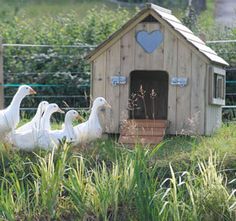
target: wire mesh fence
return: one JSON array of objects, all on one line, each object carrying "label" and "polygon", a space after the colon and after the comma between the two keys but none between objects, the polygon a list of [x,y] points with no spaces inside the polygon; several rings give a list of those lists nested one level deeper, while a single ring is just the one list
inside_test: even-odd
[{"label": "wire mesh fence", "polygon": [[4,85],[4,102],[6,107],[9,104],[17,89],[22,84],[27,84],[33,87],[37,91],[37,95],[33,96],[27,97],[22,101],[21,108],[25,115],[30,115],[34,112],[41,100],[46,100],[51,103],[53,102],[57,103],[60,107],[67,109],[75,109],[88,108],[90,103],[90,65],[85,61],[84,56],[95,46],[80,44],[82,45],[44,45],[22,44],[3,44],[3,63]]}]

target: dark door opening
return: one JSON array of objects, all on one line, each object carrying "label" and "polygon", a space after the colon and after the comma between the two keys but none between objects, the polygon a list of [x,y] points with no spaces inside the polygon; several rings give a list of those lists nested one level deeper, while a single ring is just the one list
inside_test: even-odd
[{"label": "dark door opening", "polygon": [[139,119],[167,119],[168,94],[168,73],[163,71],[132,71],[130,75],[131,80],[130,87],[130,103],[129,107],[130,111],[130,118]]}]

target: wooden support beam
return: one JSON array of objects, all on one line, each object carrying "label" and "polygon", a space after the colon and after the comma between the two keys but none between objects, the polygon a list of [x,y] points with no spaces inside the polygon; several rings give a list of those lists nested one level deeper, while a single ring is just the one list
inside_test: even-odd
[{"label": "wooden support beam", "polygon": [[0,37],[0,109],[3,109],[4,107],[4,88],[3,84],[4,84],[3,67],[3,50],[2,41]]}]

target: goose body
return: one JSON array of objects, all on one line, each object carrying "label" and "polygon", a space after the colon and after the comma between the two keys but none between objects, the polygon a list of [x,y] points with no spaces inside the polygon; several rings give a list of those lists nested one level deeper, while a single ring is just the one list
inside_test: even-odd
[{"label": "goose body", "polygon": [[22,132],[16,132],[12,133],[10,139],[11,143],[19,149],[24,149],[22,150],[30,151],[36,148],[48,149],[47,148],[50,144],[51,146],[51,140],[48,132],[51,128],[50,121],[51,115],[56,112],[64,112],[59,108],[57,104],[53,103],[47,106],[42,118],[40,126],[37,128],[33,127],[32,130],[30,130]]},{"label": "goose body", "polygon": [[47,107],[49,103],[46,101],[42,101],[38,106],[37,111],[35,115],[30,122],[29,122],[18,128],[17,128],[16,132],[18,133],[19,132],[25,132],[30,130],[31,132],[33,129],[34,128],[39,128],[40,126],[41,119],[44,112],[45,112],[46,108]]},{"label": "goose body", "polygon": [[36,93],[32,88],[26,85],[23,85],[19,87],[10,104],[6,109],[0,110],[0,137],[1,139],[5,139],[6,135],[11,131],[15,129],[20,120],[20,105],[25,96]]},{"label": "goose body", "polygon": [[81,119],[81,118],[77,111],[73,110],[71,110],[67,112],[65,116],[64,126],[63,129],[59,130],[53,130],[49,131],[49,135],[58,146],[59,142],[63,140],[63,138],[65,138],[67,142],[71,142],[75,141],[76,137],[73,126],[72,124],[75,119]]},{"label": "goose body", "polygon": [[91,113],[88,120],[85,122],[78,125],[74,127],[74,129],[76,136],[75,144],[85,144],[97,139],[101,138],[103,131],[103,129],[100,123],[98,114],[101,109],[101,108],[106,107],[112,108],[111,107],[106,100],[102,97],[99,97],[94,100],[92,108]]}]

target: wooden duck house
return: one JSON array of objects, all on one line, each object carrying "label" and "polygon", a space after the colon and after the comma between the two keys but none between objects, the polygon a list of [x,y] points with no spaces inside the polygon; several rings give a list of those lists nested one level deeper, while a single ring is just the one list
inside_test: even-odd
[{"label": "wooden duck house", "polygon": [[158,143],[163,137],[165,133],[170,134],[193,133],[204,135],[212,134],[214,130],[221,125],[221,106],[225,104],[225,66],[229,65],[189,29],[185,26],[168,10],[152,4],[147,4],[147,6],[87,56],[92,65],[91,86],[91,92],[93,99],[101,95],[112,105],[112,110],[106,114],[106,133],[121,133],[120,142],[133,143],[138,136],[144,143]]}]

